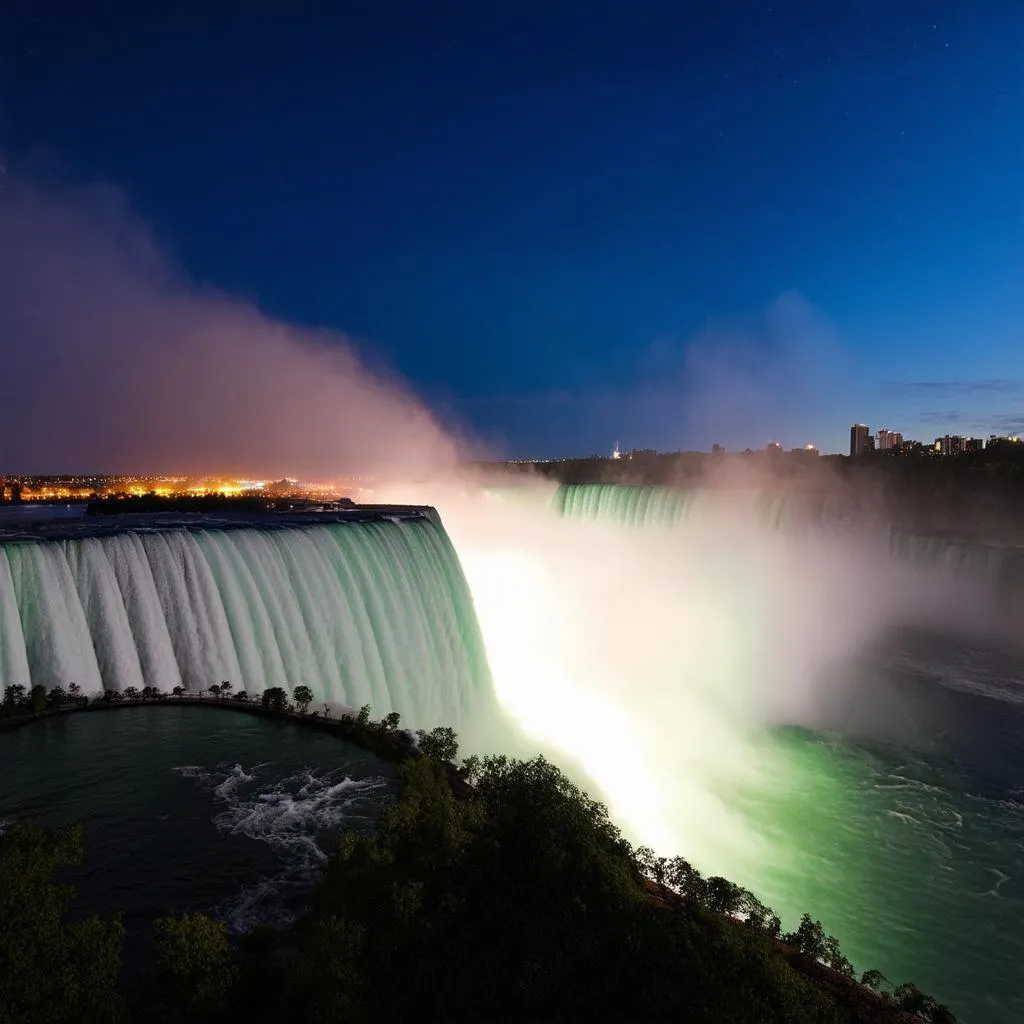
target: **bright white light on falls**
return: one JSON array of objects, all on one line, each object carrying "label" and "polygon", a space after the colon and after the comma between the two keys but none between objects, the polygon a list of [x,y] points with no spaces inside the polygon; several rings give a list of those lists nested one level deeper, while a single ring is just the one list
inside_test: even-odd
[{"label": "bright white light on falls", "polygon": [[505,711],[512,715],[530,736],[570,755],[587,768],[611,805],[647,841],[663,849],[674,839],[665,825],[656,782],[645,760],[642,739],[630,721],[597,693],[577,683],[566,669],[564,653],[550,642],[566,612],[552,601],[553,593],[542,564],[525,552],[470,553],[462,559],[484,638],[498,699]]},{"label": "bright white light on falls", "polygon": [[471,589],[499,704],[541,748],[587,774],[580,782],[608,804],[613,818],[631,839],[723,871],[765,856],[764,845],[735,808],[737,790],[775,783],[752,736],[761,724],[748,695],[763,630],[758,612],[757,564],[732,537],[731,554],[723,565],[721,550],[710,551],[698,527],[627,531],[616,525],[564,519],[552,510],[544,492],[511,499],[479,493],[431,493],[455,546]]},{"label": "bright white light on falls", "polygon": [[612,816],[629,837],[667,854],[681,853],[700,867],[755,886],[764,869],[794,856],[766,839],[747,811],[763,794],[805,790],[772,744],[764,742],[764,726],[778,721],[815,726],[825,668],[900,619],[902,608],[923,606],[919,586],[864,545],[807,534],[795,536],[765,526],[749,506],[735,499],[708,499],[677,526],[630,529],[615,524],[566,519],[550,508],[550,490],[526,488],[516,496],[439,489],[404,489],[381,499],[435,504],[459,555],[473,597],[499,704],[537,746],[588,777],[578,780],[608,804]]}]

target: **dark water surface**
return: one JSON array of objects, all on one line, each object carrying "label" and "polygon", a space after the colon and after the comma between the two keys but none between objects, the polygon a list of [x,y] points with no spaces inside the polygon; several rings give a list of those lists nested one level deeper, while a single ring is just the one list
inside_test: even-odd
[{"label": "dark water surface", "polygon": [[191,706],[142,706],[95,713],[69,714],[0,733],[0,820],[35,815],[48,824],[82,823],[86,860],[68,874],[80,892],[75,912],[124,912],[127,970],[136,970],[149,954],[150,920],[164,913],[188,910],[215,911],[237,930],[258,922],[277,923],[295,914],[340,829],[372,827],[396,781],[390,765],[332,735],[290,723],[232,711]]}]

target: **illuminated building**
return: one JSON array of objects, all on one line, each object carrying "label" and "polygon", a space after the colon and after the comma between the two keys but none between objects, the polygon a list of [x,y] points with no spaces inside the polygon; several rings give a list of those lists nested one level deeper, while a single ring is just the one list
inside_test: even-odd
[{"label": "illuminated building", "polygon": [[878,451],[887,451],[900,448],[903,442],[903,437],[902,433],[885,428],[878,430],[876,441]]},{"label": "illuminated building", "polygon": [[947,435],[940,438],[936,438],[934,446],[936,452],[943,456],[961,455],[966,449],[965,445],[967,440],[963,437],[958,435]]},{"label": "illuminated building", "polygon": [[873,444],[869,428],[866,424],[854,424],[850,429],[850,457],[860,457],[873,449]]}]

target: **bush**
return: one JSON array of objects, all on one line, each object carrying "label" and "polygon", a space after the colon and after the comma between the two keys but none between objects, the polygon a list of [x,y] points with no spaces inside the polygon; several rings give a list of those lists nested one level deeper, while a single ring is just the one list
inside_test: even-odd
[{"label": "bush", "polygon": [[454,762],[458,755],[458,741],[454,730],[449,727],[437,727],[428,732],[418,730],[419,749],[424,756],[442,762]]}]

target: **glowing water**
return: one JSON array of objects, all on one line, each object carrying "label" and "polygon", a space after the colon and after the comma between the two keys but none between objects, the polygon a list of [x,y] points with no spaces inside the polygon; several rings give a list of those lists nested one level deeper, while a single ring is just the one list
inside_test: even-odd
[{"label": "glowing water", "polygon": [[[1024,948],[1024,834],[1015,822],[1019,765],[1000,755],[997,768],[966,760],[993,745],[991,728],[967,729],[968,707],[936,705],[937,686],[998,699],[998,721],[1024,744],[1024,718],[1007,707],[1021,699],[1019,657],[988,668],[959,640],[933,657],[943,669],[888,645],[894,627],[922,626],[994,638],[995,590],[1013,591],[1013,553],[905,537],[851,523],[829,504],[751,492],[674,493],[664,489],[596,486],[493,495],[486,503],[461,495],[439,501],[474,593],[500,701],[527,732],[589,775],[632,837],[748,884],[777,907],[790,927],[809,908],[839,937],[859,967],[878,966],[898,980],[912,978],[952,1003],[967,1021],[1019,1021],[1024,1004],[1011,981]],[[826,726],[859,736],[860,740],[822,731]],[[863,658],[878,649],[877,665]]]},{"label": "glowing water", "polygon": [[[850,528],[839,507],[755,492],[690,493],[609,487],[521,490],[515,497],[472,490],[391,495],[440,505],[467,578],[440,527],[428,522],[286,530],[147,534],[0,548],[0,668],[5,680],[86,685],[207,685],[224,677],[249,688],[305,682],[326,699],[398,710],[415,724],[454,723],[464,735],[480,725],[489,685],[477,620],[499,703],[526,735],[522,753],[545,749],[596,789],[631,837],[747,883],[779,907],[790,926],[798,912],[810,908],[844,941],[857,962],[921,982],[980,1020],[1020,1020],[1012,994],[972,1001],[969,972],[984,960],[988,993],[1023,955],[1024,838],[1018,828],[1020,764],[1006,777],[943,769],[932,754],[969,719],[970,703],[923,727],[933,711],[935,687],[1000,702],[999,722],[1017,722],[1013,750],[1024,749],[1024,726],[1007,711],[1021,695],[1007,680],[1024,673],[1012,664],[986,669],[959,645],[936,656],[942,670],[890,649],[885,656],[886,686],[865,689],[866,668],[844,680],[835,666],[854,663],[899,624],[982,631],[1016,582],[1014,553]],[[949,920],[975,921],[972,967],[963,967],[967,943],[940,943],[934,934]],[[929,681],[916,704],[899,691],[907,678]],[[475,747],[508,748],[509,737],[477,732]],[[872,737],[868,744],[820,731],[828,726]],[[924,878],[930,895],[906,896]],[[289,799],[274,807],[289,820]]]},{"label": "glowing water", "polygon": [[552,507],[562,515],[578,519],[607,521],[629,526],[667,526],[680,523],[716,508],[726,507],[733,511],[745,505],[751,520],[765,526],[793,529],[824,522],[837,525],[849,521],[849,510],[825,495],[801,494],[786,491],[772,492],[729,490],[716,491],[651,485],[635,486],[600,485],[565,485],[558,487],[551,499]]},{"label": "glowing water", "polygon": [[0,681],[52,687],[77,682],[86,692],[135,686],[203,688],[224,679],[256,693],[269,686],[309,684],[320,699],[352,706],[370,703],[379,715],[396,709],[414,725],[463,724],[476,700],[490,691],[486,661],[466,584],[444,529],[428,519],[262,530],[257,529],[139,532],[108,537],[0,545]]}]

